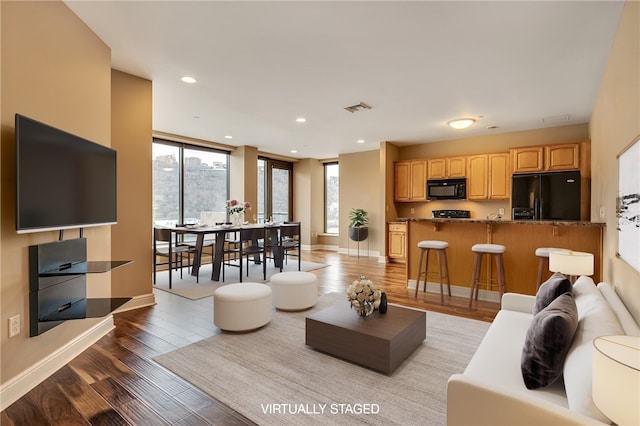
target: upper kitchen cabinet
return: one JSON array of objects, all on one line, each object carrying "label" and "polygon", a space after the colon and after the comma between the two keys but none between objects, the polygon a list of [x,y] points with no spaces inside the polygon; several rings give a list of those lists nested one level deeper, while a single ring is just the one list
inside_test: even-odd
[{"label": "upper kitchen cabinet", "polygon": [[553,171],[574,170],[580,167],[580,143],[570,143],[566,144],[560,144],[543,146],[523,147],[510,149],[513,162],[513,173],[523,173],[549,171]]},{"label": "upper kitchen cabinet", "polygon": [[470,200],[496,200],[509,199],[510,195],[510,182],[509,153],[496,153],[468,156],[468,171],[467,198]]},{"label": "upper kitchen cabinet", "polygon": [[511,149],[511,153],[513,161],[513,172],[516,173],[539,172],[544,170],[543,155],[544,157],[544,147],[540,146],[530,147],[515,148]]},{"label": "upper kitchen cabinet", "polygon": [[418,201],[426,201],[427,160],[410,160],[408,161],[399,161],[395,163],[394,190],[394,195],[395,201],[401,202]]},{"label": "upper kitchen cabinet", "polygon": [[580,165],[579,162],[579,143],[571,143],[569,144],[550,145],[545,147],[545,171],[570,170],[578,169]]},{"label": "upper kitchen cabinet", "polygon": [[466,176],[466,157],[462,156],[457,157],[437,158],[428,160],[428,172],[427,179],[433,179],[458,178]]}]

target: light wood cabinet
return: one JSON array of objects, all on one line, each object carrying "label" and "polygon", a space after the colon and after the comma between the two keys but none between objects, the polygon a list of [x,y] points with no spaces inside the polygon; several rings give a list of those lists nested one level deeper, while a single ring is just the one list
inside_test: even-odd
[{"label": "light wood cabinet", "polygon": [[579,143],[572,143],[570,144],[562,144],[545,146],[545,170],[550,171],[579,169]]},{"label": "light wood cabinet", "polygon": [[412,160],[410,161],[399,161],[395,163],[394,184],[394,195],[395,201],[403,202],[410,201],[426,201],[426,190],[427,160]]},{"label": "light wood cabinet", "polygon": [[470,200],[494,200],[509,199],[510,195],[510,182],[509,153],[497,153],[477,155],[468,157],[468,167],[467,198]]},{"label": "light wood cabinet", "polygon": [[526,173],[548,171],[552,171],[575,170],[580,168],[580,143],[570,143],[566,144],[560,144],[541,146],[523,147],[510,149],[513,162],[513,173]]},{"label": "light wood cabinet", "polygon": [[540,172],[544,170],[543,155],[544,157],[544,148],[541,146],[537,146],[533,147],[514,148],[511,150],[513,161],[513,169],[514,173]]},{"label": "light wood cabinet", "polygon": [[407,227],[406,223],[396,222],[398,223],[389,223],[388,230],[388,256],[390,261],[395,262],[402,263],[406,262],[407,252]]},{"label": "light wood cabinet", "polygon": [[439,158],[435,159],[428,159],[428,179],[443,179],[447,177],[446,158]]},{"label": "light wood cabinet", "polygon": [[484,200],[488,198],[488,155],[483,154],[481,155],[468,156],[468,170],[467,174],[468,178],[467,183],[467,198],[470,200]]},{"label": "light wood cabinet", "polygon": [[466,176],[466,157],[462,156],[457,157],[452,157],[429,159],[428,162],[428,179],[462,178]]},{"label": "light wood cabinet", "polygon": [[489,175],[489,199],[493,200],[504,199],[509,199],[511,194],[510,188],[511,180],[511,173],[509,165],[509,153],[499,153],[495,154],[489,154],[488,158],[489,168],[488,177]]}]

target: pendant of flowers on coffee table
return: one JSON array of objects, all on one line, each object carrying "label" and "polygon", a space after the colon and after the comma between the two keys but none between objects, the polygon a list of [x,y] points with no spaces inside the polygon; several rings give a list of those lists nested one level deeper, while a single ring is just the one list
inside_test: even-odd
[{"label": "pendant of flowers on coffee table", "polygon": [[352,308],[355,309],[359,316],[364,317],[370,316],[380,305],[381,291],[368,279],[363,275],[362,275],[350,285],[347,291],[348,300],[349,300]]}]

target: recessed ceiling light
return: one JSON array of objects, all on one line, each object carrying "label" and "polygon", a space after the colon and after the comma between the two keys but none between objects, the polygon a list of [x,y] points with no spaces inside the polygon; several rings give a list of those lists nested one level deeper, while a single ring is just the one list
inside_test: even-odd
[{"label": "recessed ceiling light", "polygon": [[188,76],[183,76],[182,78],[181,76],[181,81],[185,83],[195,83],[196,81],[196,79],[192,77]]},{"label": "recessed ceiling light", "polygon": [[463,129],[467,128],[476,122],[474,121],[476,120],[469,118],[465,118],[461,119],[458,119],[450,121],[447,124],[451,127],[455,129]]},{"label": "recessed ceiling light", "polygon": [[366,142],[364,141],[366,140],[361,139],[357,140],[357,142],[358,144],[362,144]]},{"label": "recessed ceiling light", "polygon": [[307,120],[303,117],[298,117],[297,119],[296,117],[296,122],[301,123],[307,122],[305,121]]},{"label": "recessed ceiling light", "polygon": [[291,150],[290,152],[295,154],[296,152],[297,154],[297,150]]},{"label": "recessed ceiling light", "polygon": [[232,139],[233,138],[232,135],[225,135],[224,138],[228,139]]}]

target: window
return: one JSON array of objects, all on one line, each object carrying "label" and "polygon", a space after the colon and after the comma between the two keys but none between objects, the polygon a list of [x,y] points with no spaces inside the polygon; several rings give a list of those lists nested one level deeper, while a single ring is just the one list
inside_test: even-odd
[{"label": "window", "polygon": [[260,222],[264,222],[265,218],[277,222],[289,221],[293,219],[292,207],[293,177],[293,163],[264,158],[258,158],[258,216],[256,219]]},{"label": "window", "polygon": [[152,150],[153,166],[153,220],[154,226],[173,226],[177,223],[194,224],[212,224],[218,221],[224,221],[226,217],[225,202],[228,197],[228,156],[226,152],[190,145],[154,139]]},{"label": "window", "polygon": [[325,232],[329,234],[339,234],[339,166],[337,162],[324,164],[325,186]]}]

